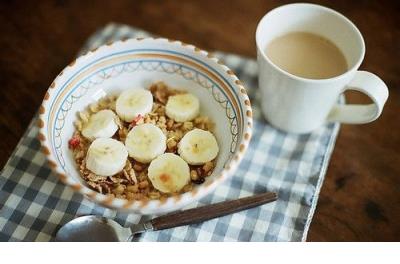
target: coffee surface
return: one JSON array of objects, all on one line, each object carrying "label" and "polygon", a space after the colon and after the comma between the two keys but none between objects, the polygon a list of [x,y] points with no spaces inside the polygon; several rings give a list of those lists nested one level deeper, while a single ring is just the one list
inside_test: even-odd
[{"label": "coffee surface", "polygon": [[334,77],[342,74],[346,72],[348,67],[345,57],[338,47],[331,41],[321,36],[315,34],[303,32],[292,32],[276,38],[269,43],[266,48],[266,54],[271,61],[277,66],[285,71],[297,76],[310,79],[325,79]]}]

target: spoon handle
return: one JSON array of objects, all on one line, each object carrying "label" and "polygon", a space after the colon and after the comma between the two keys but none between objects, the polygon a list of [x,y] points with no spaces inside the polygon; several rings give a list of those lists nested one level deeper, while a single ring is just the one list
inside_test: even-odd
[{"label": "spoon handle", "polygon": [[234,200],[222,202],[197,208],[190,209],[174,213],[169,214],[152,219],[151,223],[153,227],[153,230],[160,230],[165,229],[198,223],[244,210],[251,208],[270,202],[277,200],[277,194],[273,192],[267,192],[260,194],[251,196]]}]

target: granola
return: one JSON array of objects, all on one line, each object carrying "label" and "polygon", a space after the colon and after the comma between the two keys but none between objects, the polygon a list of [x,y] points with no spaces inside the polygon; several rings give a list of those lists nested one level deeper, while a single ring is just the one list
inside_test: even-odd
[{"label": "granola", "polygon": [[[139,162],[129,156],[121,172],[114,175],[107,177],[97,175],[88,169],[86,165],[86,158],[91,141],[82,135],[82,131],[92,115],[102,110],[108,109],[116,112],[116,96],[111,95],[104,98],[95,103],[90,105],[83,111],[78,113],[78,118],[74,124],[76,128],[72,138],[69,142],[69,146],[73,153],[74,158],[81,176],[90,188],[98,192],[120,198],[130,200],[157,199],[164,199],[177,193],[164,193],[156,189],[152,184],[148,176],[148,171],[149,164]],[[166,105],[170,96],[186,93],[181,91],[172,89],[162,82],[157,82],[150,86],[149,90],[153,96],[154,100],[151,112],[148,113],[143,116],[139,115],[131,122],[126,122],[119,118],[115,119],[119,129],[112,137],[113,139],[124,142],[129,132],[132,128],[141,124],[151,123],[158,127],[166,137],[166,148],[165,152],[170,153],[178,154],[178,144],[185,134],[197,128],[212,132],[214,127],[213,122],[206,116],[198,116],[190,121],[178,122],[166,115]],[[193,189],[194,185],[203,183],[206,177],[210,176],[215,166],[215,159],[199,165],[189,165],[190,169],[190,181],[178,193],[187,192]]]}]

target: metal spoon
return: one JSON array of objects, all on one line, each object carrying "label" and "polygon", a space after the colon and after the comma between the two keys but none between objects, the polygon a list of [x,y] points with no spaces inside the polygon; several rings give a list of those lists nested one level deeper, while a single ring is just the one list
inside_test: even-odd
[{"label": "metal spoon", "polygon": [[161,216],[146,222],[133,225],[129,228],[125,228],[113,220],[103,217],[91,215],[79,217],[69,222],[59,229],[56,235],[56,241],[71,241],[131,241],[134,235],[148,231],[154,231],[203,222],[215,218],[258,206],[273,201],[277,200],[277,194],[272,192],[265,193],[234,200],[222,202],[197,208],[190,209]]}]

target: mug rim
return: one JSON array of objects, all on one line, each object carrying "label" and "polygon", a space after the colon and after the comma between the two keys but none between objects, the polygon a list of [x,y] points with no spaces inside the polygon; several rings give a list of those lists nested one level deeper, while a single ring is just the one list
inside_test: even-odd
[{"label": "mug rim", "polygon": [[[324,83],[333,82],[343,78],[355,71],[357,71],[361,64],[364,58],[365,54],[365,42],[363,37],[360,31],[352,21],[342,14],[330,8],[321,5],[305,3],[294,3],[280,6],[271,10],[265,14],[257,24],[256,33],[256,39],[257,53],[261,55],[263,59],[269,63],[274,69],[290,78],[291,78],[297,81],[312,83]],[[259,42],[260,36],[260,30],[261,26],[268,17],[277,12],[287,8],[292,8],[295,6],[311,8],[315,8],[332,14],[338,17],[346,22],[353,30],[357,36],[360,40],[361,46],[360,45],[361,52],[357,62],[353,64],[353,66],[343,73],[339,75],[330,78],[322,79],[313,79],[301,77],[290,73],[282,69],[273,63],[268,57],[260,46]]]}]

